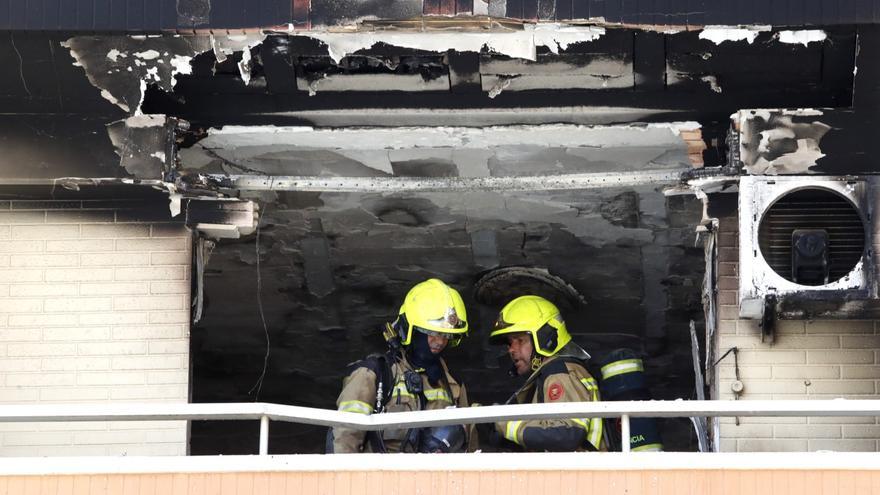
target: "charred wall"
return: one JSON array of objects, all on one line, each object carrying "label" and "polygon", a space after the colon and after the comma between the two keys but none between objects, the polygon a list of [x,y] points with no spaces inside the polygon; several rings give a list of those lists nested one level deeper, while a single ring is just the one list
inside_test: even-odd
[{"label": "charred wall", "polygon": [[[515,266],[542,268],[571,285],[584,299],[585,304],[561,297],[568,325],[577,341],[598,356],[621,345],[634,348],[645,356],[655,398],[691,398],[693,387],[688,328],[689,320],[703,321],[699,287],[702,274],[702,249],[692,249],[694,224],[699,220],[700,203],[688,197],[670,197],[650,189],[527,193],[427,193],[415,194],[273,193],[266,197],[259,234],[237,241],[223,241],[215,248],[206,272],[205,318],[192,331],[193,400],[199,402],[256,400],[334,409],[346,364],[384,346],[377,327],[395,316],[401,299],[411,285],[428,277],[440,277],[461,290],[467,304],[472,331],[464,344],[448,353],[451,366],[468,385],[472,400],[483,402],[503,401],[517,384],[505,375],[509,362],[498,361],[499,351],[486,345],[487,332],[501,304],[479,304],[474,284],[493,268]],[[253,432],[221,423],[193,424],[193,453],[251,453]],[[323,432],[317,427],[274,425],[271,446],[274,452],[314,452],[322,450]],[[685,422],[669,422],[664,431],[669,448],[690,449],[690,426]],[[530,277],[500,283],[498,300],[521,290],[548,288]],[[265,378],[259,382],[268,340],[260,316],[260,299],[268,333],[269,350]]]}]

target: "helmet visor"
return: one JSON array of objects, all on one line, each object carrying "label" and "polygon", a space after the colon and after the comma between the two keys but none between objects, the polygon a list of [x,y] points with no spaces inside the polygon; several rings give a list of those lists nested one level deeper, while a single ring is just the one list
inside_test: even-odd
[{"label": "helmet visor", "polygon": [[[422,327],[413,325],[413,329],[414,329],[424,334],[431,336],[443,338],[447,339],[449,341],[449,345],[454,346],[458,345],[462,337],[462,334],[458,334],[445,332],[442,332],[426,329]],[[461,329],[466,327],[458,327]]]}]

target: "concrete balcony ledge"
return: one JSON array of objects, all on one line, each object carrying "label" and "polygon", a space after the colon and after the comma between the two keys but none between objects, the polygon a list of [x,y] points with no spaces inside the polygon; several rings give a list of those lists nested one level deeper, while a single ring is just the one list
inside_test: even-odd
[{"label": "concrete balcony ledge", "polygon": [[130,494],[168,495],[391,494],[464,494],[509,495],[513,493],[548,494],[658,495],[662,494],[719,495],[756,495],[871,494],[880,486],[880,457],[875,453],[818,453],[630,453],[475,454],[321,455],[156,457],[4,458],[0,464],[0,494],[76,495],[81,494],[123,495]]},{"label": "concrete balcony ledge", "polygon": [[778,453],[720,453],[647,452],[643,453],[487,453],[455,454],[394,454],[326,455],[314,454],[286,455],[129,457],[125,456],[43,457],[4,458],[0,464],[0,476],[108,474],[220,473],[243,472],[257,473],[272,472],[303,472],[322,473],[345,472],[496,472],[526,471],[530,472],[611,471],[817,471],[880,471],[880,456],[875,453],[830,452]]}]

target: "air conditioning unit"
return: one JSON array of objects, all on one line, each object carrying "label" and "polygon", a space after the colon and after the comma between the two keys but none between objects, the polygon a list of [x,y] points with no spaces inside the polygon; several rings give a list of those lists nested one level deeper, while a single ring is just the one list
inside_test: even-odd
[{"label": "air conditioning unit", "polygon": [[[880,242],[875,237],[872,215],[877,196],[875,192],[877,179],[873,177],[773,176],[745,176],[740,179],[739,216],[739,306],[741,318],[763,319],[766,327],[778,316],[783,318],[860,317],[877,301],[877,276],[872,247]],[[765,327],[765,333],[773,331]]]}]

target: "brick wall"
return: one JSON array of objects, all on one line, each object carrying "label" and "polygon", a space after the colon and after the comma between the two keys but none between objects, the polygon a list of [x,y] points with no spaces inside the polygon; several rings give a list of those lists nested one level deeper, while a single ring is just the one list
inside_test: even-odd
[{"label": "brick wall", "polygon": [[[90,402],[186,402],[188,398],[189,362],[190,235],[185,227],[169,218],[167,203],[140,200],[102,201],[0,201],[0,400],[0,404],[41,404]],[[187,429],[186,422],[106,422],[102,423],[0,423],[0,456],[23,455],[109,455],[186,454]]]},{"label": "brick wall", "polygon": [[[878,322],[856,320],[778,321],[775,343],[761,343],[761,332],[756,321],[738,320],[738,220],[734,209],[732,213],[719,217],[719,325],[716,351],[719,356],[734,346],[738,347],[740,380],[745,385],[740,400],[781,399],[828,399],[840,397],[856,399],[880,399],[880,326]],[[826,450],[849,451],[877,451],[880,427],[875,418],[739,418],[739,426],[734,418],[721,418],[720,445],[722,451],[807,451]],[[717,368],[718,380],[713,389],[715,399],[734,399],[730,384],[736,379],[733,354],[726,357]]]}]

